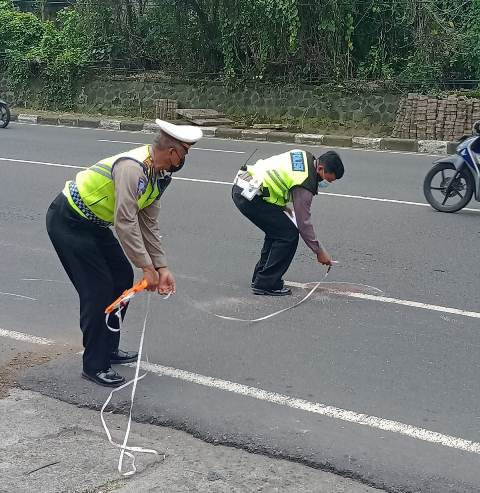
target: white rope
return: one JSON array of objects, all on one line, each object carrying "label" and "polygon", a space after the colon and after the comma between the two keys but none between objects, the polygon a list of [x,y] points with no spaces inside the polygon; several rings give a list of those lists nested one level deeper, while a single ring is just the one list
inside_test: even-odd
[{"label": "white rope", "polygon": [[[307,295],[298,302],[286,308],[277,311],[268,315],[255,319],[244,319],[233,317],[220,315],[215,313],[212,313],[215,317],[223,319],[232,321],[248,323],[255,323],[263,321],[274,317],[280,314],[295,308],[307,301],[324,281],[328,276],[332,266],[329,266],[322,280],[315,283],[314,287],[309,291]],[[307,284],[313,284],[312,282]]]},{"label": "white rope", "polygon": [[315,285],[309,292],[305,297],[295,304],[260,318],[254,319],[244,319],[233,317],[225,316],[213,313],[213,315],[219,318],[226,320],[249,323],[255,323],[263,321],[274,317],[280,314],[290,310],[297,307],[309,299],[314,292],[315,292],[322,282],[323,281],[318,281]]},{"label": "white rope", "polygon": [[[139,376],[140,365],[143,349],[144,339],[150,304],[151,294],[149,293],[146,312],[143,324],[135,370],[134,378],[119,387],[112,390],[102,407],[100,413],[101,420],[108,439],[111,444],[121,450],[118,465],[118,469],[119,473],[126,477],[131,476],[136,473],[135,456],[132,452],[137,452],[158,455],[158,450],[127,446],[131,426],[133,405],[138,382],[145,377],[147,373]],[[113,394],[125,388],[133,383],[132,389],[129,415],[127,427],[122,444],[114,442],[104,418],[105,409],[111,401]],[[290,306],[260,318],[254,319],[244,319],[226,316],[208,312],[216,317],[226,320],[248,323],[255,323],[269,319],[287,311],[295,308],[307,301],[314,293],[327,277],[332,267],[329,266],[325,275],[321,281],[316,282],[313,288],[298,302]],[[114,332],[119,332],[121,325],[121,309],[126,305],[122,304],[115,313],[119,321],[119,329],[115,329],[108,325],[108,313],[106,317],[106,321],[108,329]],[[123,460],[125,455],[132,459],[132,467],[130,471],[123,473]],[[169,293],[164,299],[168,299],[172,293]]]},{"label": "white rope", "polygon": [[118,329],[117,329],[109,325],[109,318],[111,314],[112,313],[106,313],[106,315],[105,322],[108,329],[112,332],[117,333],[115,332],[120,332],[122,323],[121,313],[122,309],[126,307],[129,303],[131,299],[135,296],[135,293],[130,293],[128,296],[124,297],[120,303],[119,302],[118,309],[114,312],[118,319],[119,327]]},{"label": "white rope", "polygon": [[115,316],[117,316],[118,320],[118,329],[115,328],[109,325],[109,318],[111,314],[107,313],[106,315],[105,322],[107,327],[110,331],[115,333],[121,331],[121,326],[122,322],[121,313],[122,308],[120,308],[115,312]]},{"label": "white rope", "polygon": [[[138,355],[135,366],[135,374],[133,379],[118,387],[112,390],[102,407],[100,413],[101,420],[108,439],[111,444],[121,450],[118,463],[118,469],[119,473],[126,477],[131,476],[136,473],[135,456],[132,452],[136,452],[159,455],[158,451],[141,447],[129,446],[127,445],[131,427],[133,405],[138,382],[145,377],[148,373],[139,376],[140,364],[142,356],[144,340],[146,330],[146,326],[149,313],[151,294],[150,292],[147,299],[147,306],[138,351]],[[130,407],[127,427],[122,444],[117,443],[113,440],[110,432],[104,418],[104,412],[111,400],[114,393],[119,391],[125,388],[133,383],[132,387]],[[123,472],[123,461],[125,455],[132,459],[131,469],[127,472]],[[121,308],[119,308],[116,314],[119,318],[119,323],[121,323],[121,318],[119,315]],[[169,299],[170,293],[162,299]]]}]

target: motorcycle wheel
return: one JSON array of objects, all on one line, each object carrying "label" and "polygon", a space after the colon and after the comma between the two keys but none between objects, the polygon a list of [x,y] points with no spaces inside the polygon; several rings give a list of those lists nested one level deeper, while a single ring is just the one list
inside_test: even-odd
[{"label": "motorcycle wheel", "polygon": [[0,104],[0,128],[6,128],[10,121],[10,112],[9,108],[5,105],[4,104]]},{"label": "motorcycle wheel", "polygon": [[[427,174],[425,178],[423,188],[425,197],[429,204],[435,209],[441,212],[447,212],[451,213],[459,211],[467,205],[472,197],[474,189],[474,181],[470,172],[466,169],[462,169],[457,177],[457,171],[453,163],[437,163]],[[447,189],[454,178],[456,180],[451,186],[447,197]]]}]

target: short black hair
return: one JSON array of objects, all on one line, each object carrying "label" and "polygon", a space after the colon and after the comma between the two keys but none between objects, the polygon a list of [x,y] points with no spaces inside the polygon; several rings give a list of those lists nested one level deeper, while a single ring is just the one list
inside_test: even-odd
[{"label": "short black hair", "polygon": [[339,155],[334,151],[329,151],[319,156],[317,160],[319,164],[322,164],[327,172],[335,174],[336,179],[342,178],[344,174],[344,166],[342,161]]}]

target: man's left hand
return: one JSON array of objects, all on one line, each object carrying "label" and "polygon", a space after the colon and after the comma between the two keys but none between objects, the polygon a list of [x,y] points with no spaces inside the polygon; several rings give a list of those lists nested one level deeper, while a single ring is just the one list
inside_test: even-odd
[{"label": "man's left hand", "polygon": [[165,267],[157,269],[159,276],[159,281],[157,289],[159,294],[175,294],[176,290],[176,285],[175,280],[171,272]]}]

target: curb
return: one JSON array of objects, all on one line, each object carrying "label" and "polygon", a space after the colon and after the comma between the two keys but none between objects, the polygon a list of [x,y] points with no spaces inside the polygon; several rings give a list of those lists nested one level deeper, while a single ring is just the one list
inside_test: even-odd
[{"label": "curb", "polygon": [[[248,140],[268,142],[279,142],[362,149],[407,152],[443,155],[454,154],[458,143],[450,141],[403,139],[388,137],[384,138],[362,137],[353,137],[341,135],[328,135],[282,132],[275,130],[255,128],[247,129],[239,129],[221,126],[222,127],[201,127],[205,136],[239,140]],[[23,123],[56,125],[113,130],[142,131],[148,133],[156,132],[157,127],[155,123],[110,119],[100,119],[85,117],[78,118],[70,117],[48,117],[32,114],[18,114],[12,113],[11,120]]]}]

